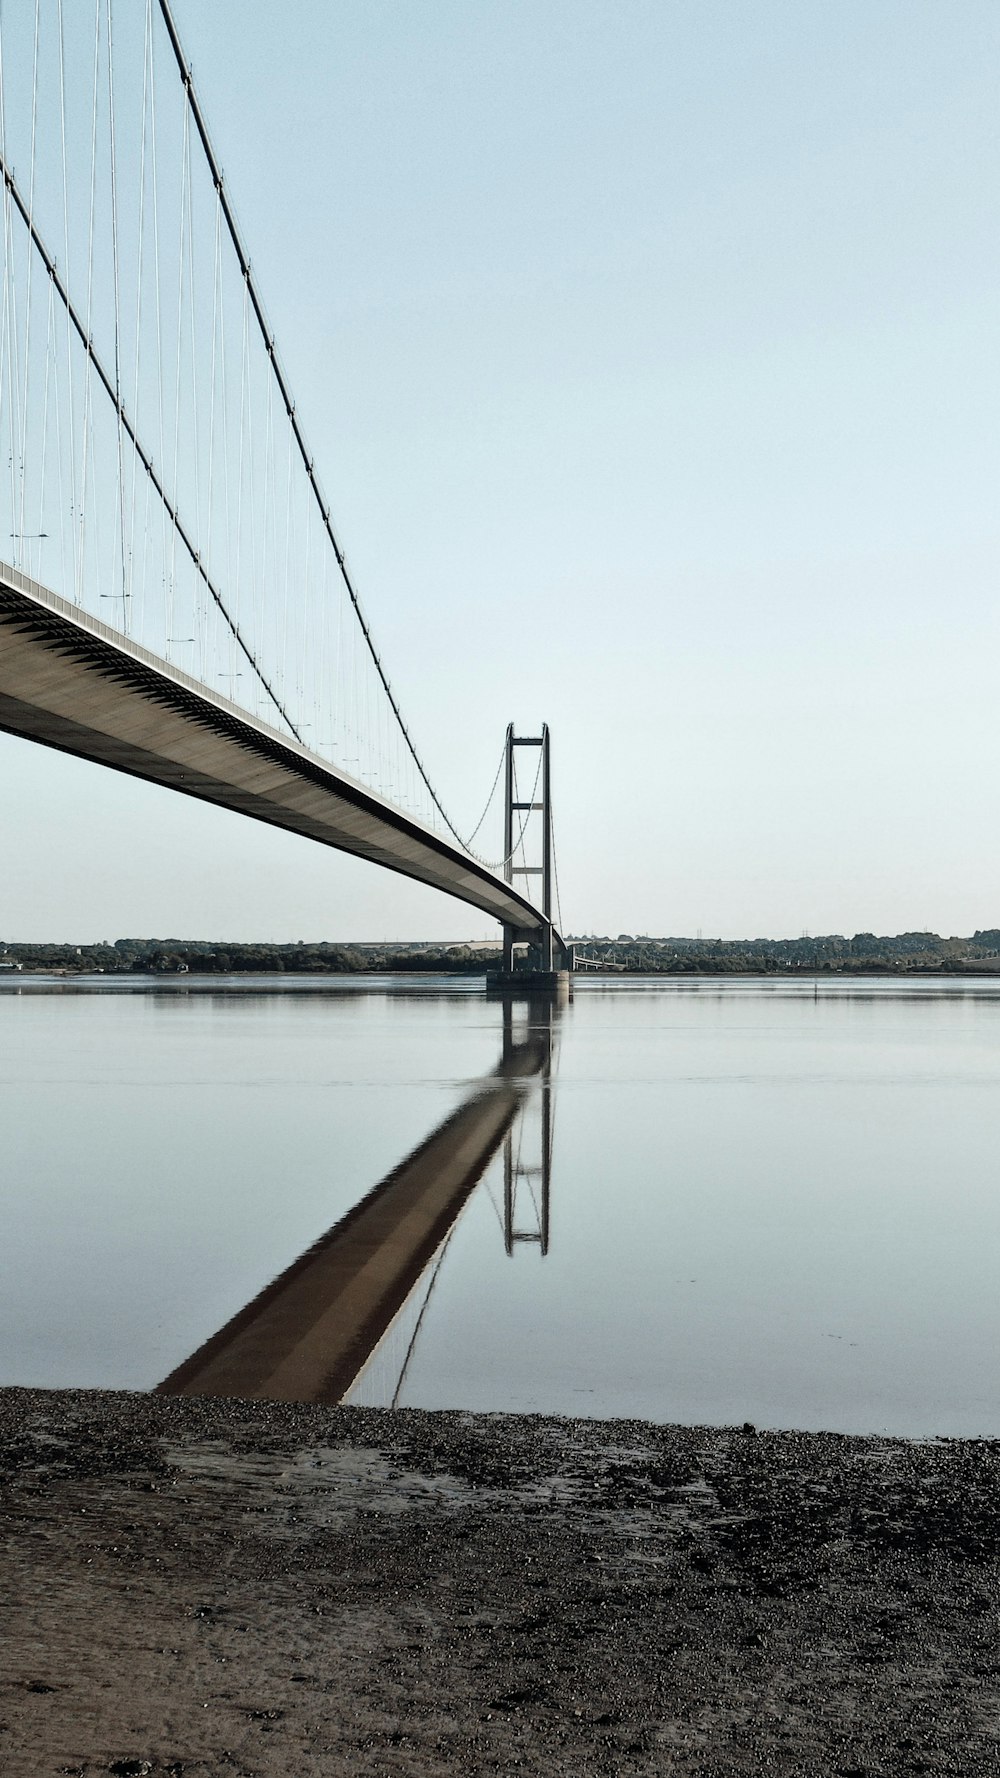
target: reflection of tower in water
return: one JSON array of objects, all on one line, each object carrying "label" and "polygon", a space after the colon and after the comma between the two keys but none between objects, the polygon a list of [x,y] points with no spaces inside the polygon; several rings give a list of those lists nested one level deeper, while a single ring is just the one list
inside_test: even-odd
[{"label": "reflection of tower in water", "polygon": [[[505,1135],[503,1153],[504,1179],[504,1238],[507,1255],[512,1257],[516,1244],[538,1245],[542,1258],[548,1254],[550,1234],[550,1201],[553,1134],[553,1076],[555,1056],[555,1023],[557,1011],[551,999],[529,1003],[528,1015],[533,1035],[540,1035],[545,1051],[536,1090],[524,1101]],[[504,1006],[506,1046],[513,1010],[510,1000]]]}]

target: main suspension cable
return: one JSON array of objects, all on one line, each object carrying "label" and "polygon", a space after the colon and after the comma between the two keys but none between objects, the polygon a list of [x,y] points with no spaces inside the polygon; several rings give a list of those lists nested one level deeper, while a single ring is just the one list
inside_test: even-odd
[{"label": "main suspension cable", "polygon": [[501,751],[500,758],[497,769],[485,806],[479,819],[465,843],[467,849],[471,849],[471,844],[481,828],[492,805],[506,758],[506,742]]},{"label": "main suspension cable", "polygon": [[325,499],[286,378],[229,197],[194,84],[192,70],[185,57],[169,0],[159,0],[160,10],[225,221],[270,365],[285,409],[286,416],[325,530],[376,672],[424,786],[451,834],[466,851],[470,845],[453,823],[429,777],[408,728],[371,633],[332,523],[330,506]]}]

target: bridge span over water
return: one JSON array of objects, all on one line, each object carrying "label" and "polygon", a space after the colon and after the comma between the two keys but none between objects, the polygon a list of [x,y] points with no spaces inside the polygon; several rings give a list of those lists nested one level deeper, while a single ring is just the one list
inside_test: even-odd
[{"label": "bridge span over water", "polygon": [[407,815],[294,740],[11,567],[0,562],[0,729],[213,803],[361,857],[456,896],[512,928],[518,938],[540,943],[545,916],[508,881],[485,868],[460,847]]},{"label": "bridge span over water", "polygon": [[[112,0],[95,14],[40,0],[35,8],[6,17],[0,72],[0,233],[3,237],[0,366],[0,537],[11,564],[0,563],[0,729],[286,829],[444,891],[502,923],[508,969],[517,942],[533,945],[543,972],[565,961],[553,847],[547,730],[508,738],[486,807],[475,826],[453,822],[412,739],[337,536],[168,1],[130,8]],[[453,755],[469,751],[467,710],[447,743]],[[489,833],[503,783],[503,838]]]}]

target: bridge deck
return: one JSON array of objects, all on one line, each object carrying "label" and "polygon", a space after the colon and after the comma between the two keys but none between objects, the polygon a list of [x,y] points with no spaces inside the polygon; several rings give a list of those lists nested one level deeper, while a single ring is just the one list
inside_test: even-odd
[{"label": "bridge deck", "polygon": [[0,729],[214,803],[359,856],[444,891],[517,928],[525,939],[539,935],[544,917],[522,894],[453,844],[288,737],[9,566],[0,563]]}]

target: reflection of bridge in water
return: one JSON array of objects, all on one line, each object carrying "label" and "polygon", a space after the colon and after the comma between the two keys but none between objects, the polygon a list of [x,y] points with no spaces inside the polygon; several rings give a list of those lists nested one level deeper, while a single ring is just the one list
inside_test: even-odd
[{"label": "reflection of bridge in water", "polygon": [[382,1392],[395,1404],[451,1234],[476,1185],[501,1147],[504,1155],[504,1244],[509,1255],[518,1243],[535,1242],[544,1256],[549,1245],[552,1142],[552,1081],[557,1011],[550,1000],[529,1001],[524,1029],[516,1028],[513,1002],[504,999],[502,1055],[493,1073],[476,1082],[460,1105],[422,1143],[344,1217],[159,1385],[159,1393],[338,1403],[388,1344],[387,1338],[409,1309],[416,1312],[393,1387]]}]

